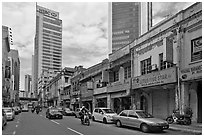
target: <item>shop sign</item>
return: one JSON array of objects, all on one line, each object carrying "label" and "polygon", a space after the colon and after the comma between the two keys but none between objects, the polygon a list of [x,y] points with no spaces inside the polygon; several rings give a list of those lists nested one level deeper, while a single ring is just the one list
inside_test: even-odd
[{"label": "shop sign", "polygon": [[36,12],[42,13],[41,14],[45,15],[56,18],[59,18],[59,13],[53,11],[45,8],[37,5],[36,9],[37,7]]},{"label": "shop sign", "polygon": [[144,87],[155,86],[163,84],[173,83],[176,82],[176,68],[171,68],[164,70],[156,72],[155,72],[148,74],[137,77],[134,77],[132,80],[132,88],[134,89]]},{"label": "shop sign", "polygon": [[197,79],[202,77],[202,65],[198,65],[196,66],[195,66],[181,70],[181,78],[183,81],[188,80]]}]

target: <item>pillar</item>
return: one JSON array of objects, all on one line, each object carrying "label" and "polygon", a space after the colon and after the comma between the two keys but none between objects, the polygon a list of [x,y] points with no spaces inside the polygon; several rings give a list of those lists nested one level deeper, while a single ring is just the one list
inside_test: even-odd
[{"label": "pillar", "polygon": [[112,105],[113,107],[113,101],[111,99],[111,95],[109,94],[107,94],[107,108],[109,108],[113,109]]},{"label": "pillar", "polygon": [[97,97],[93,96],[92,105],[93,111],[95,109],[96,103],[96,98]]}]

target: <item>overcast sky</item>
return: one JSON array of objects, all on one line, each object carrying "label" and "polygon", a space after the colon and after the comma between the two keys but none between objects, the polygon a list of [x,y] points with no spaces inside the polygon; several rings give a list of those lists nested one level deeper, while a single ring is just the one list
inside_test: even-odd
[{"label": "overcast sky", "polygon": [[[84,2],[86,3],[78,2],[73,3],[69,2],[58,2],[60,3],[48,2],[44,3],[38,2],[38,5],[57,11],[59,14],[60,19],[62,19],[63,26],[62,59],[62,67],[73,67],[81,65],[87,68],[101,62],[103,59],[108,58],[108,40],[107,36],[108,28],[108,4],[105,0],[104,2]],[[19,52],[20,60],[21,64],[20,69],[20,89],[23,90],[24,88],[24,79],[26,74],[32,74],[32,56],[34,53],[34,46],[35,24],[35,2],[2,2],[2,24],[11,28],[13,33],[13,40],[14,44],[10,47],[13,49],[17,49]],[[174,14],[183,9],[193,4],[190,2],[185,2],[180,3],[176,2],[170,2],[160,3],[156,2],[158,3],[153,3],[153,16],[154,18],[153,22],[154,24],[162,20],[166,15],[170,14]]]}]

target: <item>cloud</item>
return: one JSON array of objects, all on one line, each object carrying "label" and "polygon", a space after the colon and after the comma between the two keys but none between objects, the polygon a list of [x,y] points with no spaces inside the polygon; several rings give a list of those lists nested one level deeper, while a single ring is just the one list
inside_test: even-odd
[{"label": "cloud", "polygon": [[153,2],[152,7],[153,5],[153,24],[155,24],[167,17],[169,15],[173,15],[184,9],[193,4],[193,2]]},{"label": "cloud", "polygon": [[[58,12],[63,25],[62,62],[63,67],[72,67],[82,65],[85,67],[90,67],[100,62],[107,57],[108,51],[107,32],[108,3],[99,2],[95,3],[87,3],[80,2],[76,3],[68,2],[57,2],[59,3],[47,2],[45,3],[39,2],[38,5],[45,7],[49,9],[53,9]],[[24,74],[31,74],[32,70],[32,56],[34,53],[34,47],[35,25],[35,2],[2,2],[2,21],[3,25],[7,26],[12,28],[14,45],[10,48],[18,49],[21,63],[21,84],[20,88],[24,88]]]}]

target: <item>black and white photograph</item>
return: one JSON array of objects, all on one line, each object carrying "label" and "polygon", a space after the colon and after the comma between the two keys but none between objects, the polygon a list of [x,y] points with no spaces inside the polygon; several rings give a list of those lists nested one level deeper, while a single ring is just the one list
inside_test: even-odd
[{"label": "black and white photograph", "polygon": [[2,68],[2,135],[124,135],[202,135],[202,2],[186,1],[175,2],[139,1],[29,1],[3,1],[1,2],[2,12]]}]

